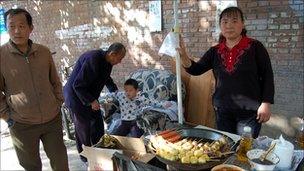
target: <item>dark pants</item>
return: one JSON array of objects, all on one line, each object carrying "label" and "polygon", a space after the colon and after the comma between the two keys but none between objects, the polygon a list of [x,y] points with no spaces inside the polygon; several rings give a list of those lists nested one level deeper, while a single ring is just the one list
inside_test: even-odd
[{"label": "dark pants", "polygon": [[253,110],[230,109],[228,109],[230,108],[215,108],[217,129],[228,132],[241,135],[245,126],[249,126],[252,130],[252,134],[253,138],[257,138],[259,134],[261,127],[261,123],[258,123],[258,120],[256,119],[257,115],[257,111]]},{"label": "dark pants", "polygon": [[42,171],[42,165],[39,151],[40,139],[43,144],[44,150],[46,154],[50,160],[50,165],[54,171],[58,170],[59,171],[68,170],[68,161],[66,148],[63,141],[62,122],[60,113],[54,119],[46,123],[33,125],[31,124],[25,124],[16,122],[10,129],[10,132],[13,144],[20,164],[26,171]]},{"label": "dark pants", "polygon": [[143,135],[143,130],[138,127],[136,121],[137,120],[127,121],[121,120],[123,121],[119,122],[113,130],[111,134],[116,135],[122,136],[126,136],[126,135],[130,134],[131,137],[135,137],[138,138]]},{"label": "dark pants", "polygon": [[[75,132],[77,149],[80,154],[83,150],[82,145],[89,146],[95,145],[100,139],[104,134],[104,127],[103,118],[100,110],[98,111],[92,111],[94,110],[83,113],[78,113],[72,112],[72,117],[75,127]],[[85,162],[88,160],[85,157],[81,156],[81,160]]]}]

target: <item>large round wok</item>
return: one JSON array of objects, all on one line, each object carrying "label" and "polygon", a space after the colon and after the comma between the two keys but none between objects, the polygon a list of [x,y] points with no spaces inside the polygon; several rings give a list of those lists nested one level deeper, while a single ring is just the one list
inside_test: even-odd
[{"label": "large round wok", "polygon": [[[192,138],[199,139],[203,139],[203,142],[211,142],[219,139],[223,136],[227,137],[227,140],[230,147],[230,150],[235,150],[235,143],[231,138],[226,136],[222,133],[211,130],[206,129],[190,128],[185,128],[187,129],[182,129],[178,131],[182,137],[183,138],[189,138],[194,139]],[[188,164],[182,163],[178,161],[171,161],[163,158],[157,155],[156,154],[157,159],[169,166],[170,169],[175,170],[188,170],[186,171],[193,170],[209,170],[213,167],[217,165],[221,164],[226,161],[229,156],[230,155],[223,156],[222,158],[218,158],[218,161],[209,161],[203,164]]]}]

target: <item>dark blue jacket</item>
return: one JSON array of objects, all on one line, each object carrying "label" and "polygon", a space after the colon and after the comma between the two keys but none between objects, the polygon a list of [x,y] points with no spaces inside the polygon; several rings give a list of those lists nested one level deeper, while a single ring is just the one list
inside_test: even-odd
[{"label": "dark blue jacket", "polygon": [[105,60],[106,54],[108,52],[101,50],[93,50],[83,53],[79,58],[71,74],[69,79],[64,87],[63,94],[64,92],[65,103],[72,111],[74,113],[80,114],[84,114],[89,112],[93,112],[90,105],[93,101],[98,99],[103,88],[104,88],[105,84],[111,93],[118,90],[111,77],[110,76],[113,67],[110,63]]}]

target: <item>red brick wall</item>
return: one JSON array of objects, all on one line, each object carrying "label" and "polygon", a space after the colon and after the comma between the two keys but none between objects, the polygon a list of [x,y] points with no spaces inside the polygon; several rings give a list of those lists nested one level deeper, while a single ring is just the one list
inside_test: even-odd
[{"label": "red brick wall", "polygon": [[73,64],[82,53],[88,50],[103,47],[107,47],[114,42],[121,42],[126,45],[128,52],[126,57],[123,61],[121,65],[115,66],[113,76],[119,86],[123,85],[124,77],[130,72],[138,68],[159,68],[166,69],[171,68],[170,59],[165,57],[161,58],[157,55],[159,48],[167,29],[160,33],[154,33],[150,34],[147,24],[148,10],[148,3],[142,1],[130,2],[125,3],[121,2],[91,1],[44,1],[37,3],[30,1],[10,1],[6,2],[1,2],[2,6],[7,10],[16,4],[20,7],[26,8],[31,13],[34,20],[34,30],[31,37],[35,41],[48,46],[51,50],[57,52],[54,57],[60,73],[65,59],[69,64]]},{"label": "red brick wall", "polygon": [[[121,86],[126,75],[137,68],[156,68],[171,69],[170,59],[165,57],[160,58],[157,53],[163,39],[173,25],[173,16],[172,1],[162,1],[163,31],[156,33],[150,33],[147,25],[148,3],[144,1],[115,2],[97,1],[44,1],[35,3],[31,1],[11,1],[0,3],[6,9],[10,8],[17,3],[18,6],[27,8],[33,16],[35,28],[32,37],[35,41],[48,46],[58,53],[54,56],[59,72],[63,68],[64,60],[71,64],[77,59],[80,54],[87,50],[106,46],[113,42],[118,41],[123,43],[127,46],[128,52],[126,59],[119,65],[115,66],[113,76],[116,82]],[[276,91],[275,98],[275,105],[273,105],[274,116],[282,116],[290,120],[291,118],[304,115],[303,106],[303,1],[297,0],[270,1],[252,0],[238,0],[238,5],[244,12],[249,36],[260,40],[266,47],[270,55],[274,71]],[[211,1],[199,1],[189,0],[181,2],[179,11],[184,40],[191,56],[199,57],[212,45],[218,41],[215,32],[217,6]]]},{"label": "red brick wall", "polygon": [[[112,42],[122,42],[127,46],[128,52],[126,59],[123,60],[122,65],[115,67],[113,75],[121,86],[123,82],[121,78],[137,68],[141,68],[145,67],[152,68],[160,68],[167,69],[171,68],[171,58],[157,56],[157,53],[164,38],[173,25],[173,14],[172,1],[162,1],[163,15],[163,32],[150,33],[147,24],[141,21],[147,22],[148,8],[148,3],[143,1],[123,2],[90,1],[44,1],[37,3],[30,1],[8,1],[0,3],[5,9],[9,9],[14,5],[18,5],[18,7],[26,8],[31,14],[34,20],[34,30],[31,37],[35,41],[48,46],[52,51],[56,51],[55,60],[60,73],[65,61],[69,64],[73,64],[76,59],[85,51],[91,49],[108,46]],[[210,7],[209,11],[202,11],[198,2],[192,1],[181,3],[180,7],[181,17],[181,27],[184,32],[184,38],[190,53],[194,56],[198,56],[216,41],[212,36],[211,30],[214,25],[215,6]],[[104,28],[107,34],[93,34],[100,29]],[[131,15],[135,15],[135,19],[129,21],[128,18],[132,18]],[[201,19],[204,15],[209,17]],[[204,28],[206,25],[211,27]],[[132,14],[129,12],[138,12]],[[117,12],[119,16],[115,16]],[[212,10],[212,15],[209,14]],[[137,37],[134,40],[133,36]]]}]

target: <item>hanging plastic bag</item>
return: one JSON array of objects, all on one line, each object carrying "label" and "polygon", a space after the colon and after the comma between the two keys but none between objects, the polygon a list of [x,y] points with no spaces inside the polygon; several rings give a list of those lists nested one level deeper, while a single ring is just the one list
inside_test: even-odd
[{"label": "hanging plastic bag", "polygon": [[178,51],[175,49],[179,47],[179,34],[175,32],[169,32],[169,33],[164,40],[161,47],[160,46],[159,54],[160,56],[167,55],[171,57],[176,57],[178,55]]}]

